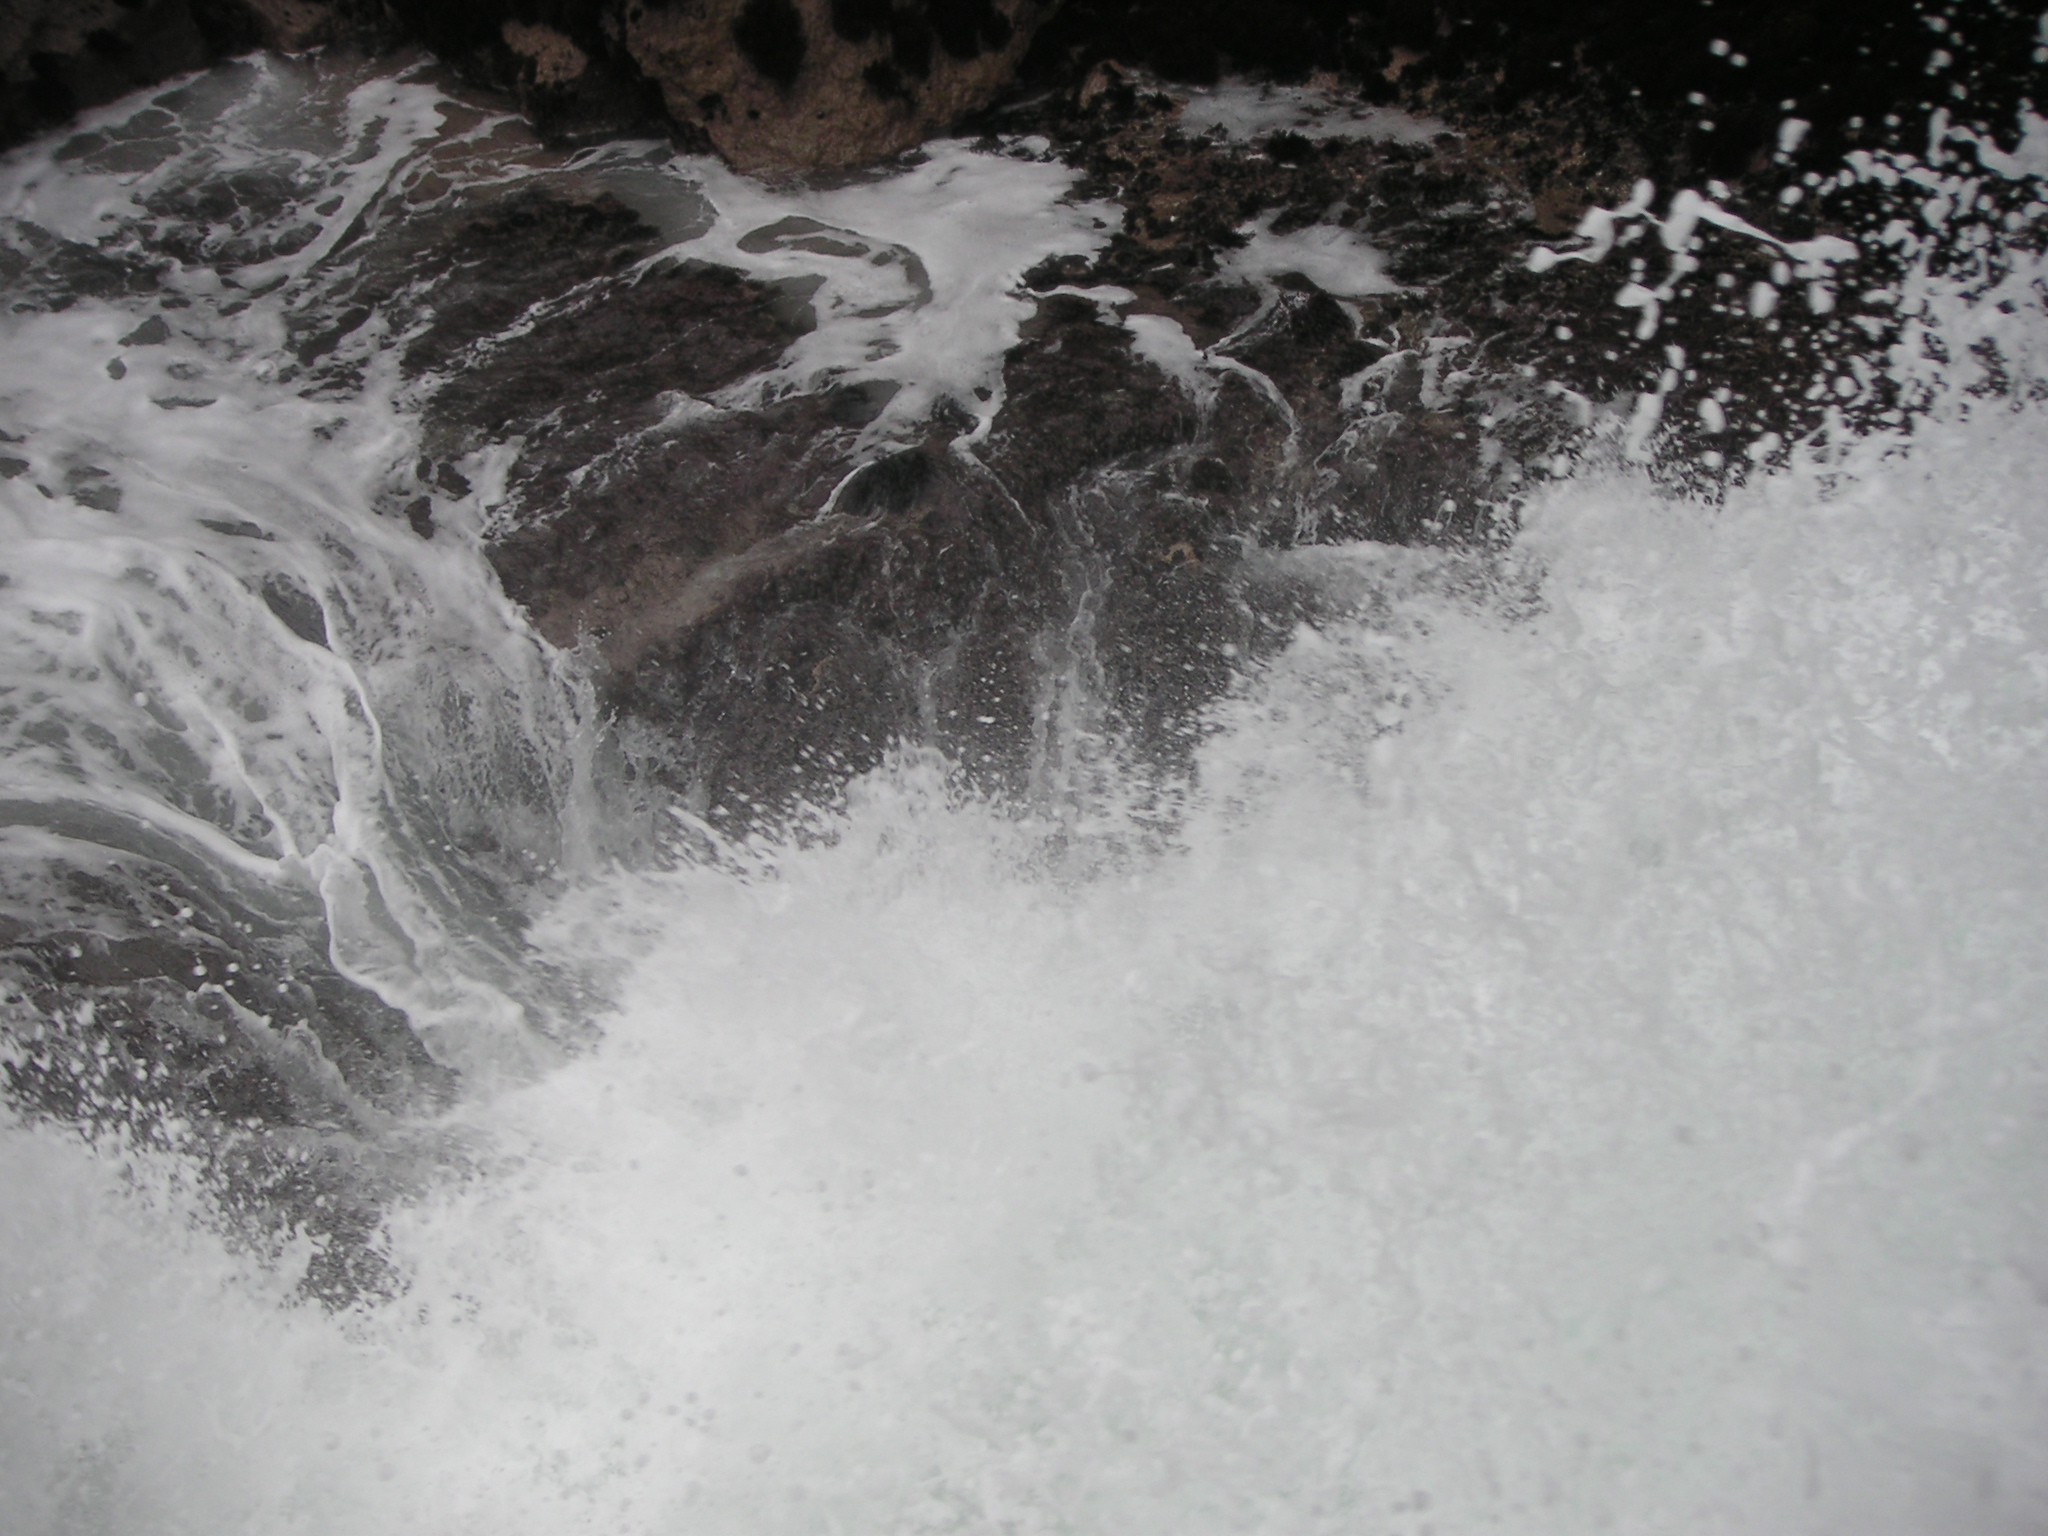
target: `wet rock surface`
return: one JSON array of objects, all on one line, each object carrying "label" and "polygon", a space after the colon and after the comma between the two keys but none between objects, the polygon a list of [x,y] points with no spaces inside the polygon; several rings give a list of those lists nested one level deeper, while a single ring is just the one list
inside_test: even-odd
[{"label": "wet rock surface", "polygon": [[[1418,97],[1453,107],[1433,136],[1191,132],[1174,95],[1149,78],[1103,64],[1079,82],[987,119],[992,132],[1039,135],[1083,175],[1074,195],[1116,202],[1124,221],[1097,256],[1049,262],[1029,275],[1039,311],[1004,364],[1004,402],[986,434],[967,434],[973,402],[942,403],[917,441],[870,442],[874,384],[829,378],[763,402],[726,399],[809,328],[805,289],[694,261],[612,195],[550,184],[386,218],[345,282],[308,310],[298,352],[309,376],[350,388],[362,347],[398,335],[426,413],[425,455],[391,501],[423,536],[471,484],[456,462],[507,449],[511,465],[488,517],[490,555],[509,593],[556,645],[583,648],[646,773],[705,813],[748,818],[825,796],[903,739],[940,747],[992,786],[1015,792],[1041,780],[1062,725],[1056,674],[1080,668],[1101,695],[1094,722],[1129,748],[1177,761],[1201,706],[1294,617],[1262,619],[1234,573],[1244,550],[1342,538],[1481,546],[1512,531],[1518,499],[1589,419],[1624,415],[1679,347],[1735,384],[1728,416],[1788,438],[1815,425],[1827,404],[1785,394],[1788,362],[1841,346],[1852,315],[1793,312],[1755,324],[1726,285],[1675,293],[1656,336],[1573,333],[1612,299],[1613,272],[1573,263],[1538,277],[1525,264],[1533,245],[1566,237],[1586,206],[1620,203],[1654,158],[1633,135],[1643,124],[1594,105],[1487,115],[1438,80]],[[1250,241],[1308,231],[1356,236],[1379,252],[1385,281],[1337,295],[1284,265],[1249,276],[1232,265]],[[1169,321],[1201,355],[1199,388],[1141,355],[1132,321]],[[1702,428],[1673,421],[1670,474],[1697,474]],[[1774,250],[1732,251],[1743,287],[1770,274]],[[1775,229],[1785,222],[1730,188],[1729,205]]]},{"label": "wet rock surface", "polygon": [[186,69],[200,67],[231,45],[223,37],[209,37],[190,7],[182,2],[127,6],[115,0],[15,0],[0,12],[0,145],[15,142],[88,106],[107,101]]},{"label": "wet rock surface", "polygon": [[[1442,108],[1438,131],[1382,135],[1193,129],[1172,91],[1115,63],[983,120],[992,134],[1041,136],[1082,178],[1073,195],[1114,201],[1123,221],[1096,256],[1049,261],[1027,278],[1039,308],[1004,364],[1002,406],[986,434],[968,433],[973,402],[941,403],[920,440],[878,448],[861,437],[868,401],[841,382],[754,406],[699,409],[792,337],[789,296],[743,277],[677,265],[593,283],[502,349],[441,310],[439,356],[465,355],[427,407],[451,454],[517,438],[522,444],[490,548],[507,588],[556,644],[586,646],[607,703],[634,728],[648,773],[703,812],[745,820],[821,796],[902,739],[939,747],[991,788],[1042,790],[1075,677],[1087,677],[1090,728],[1172,771],[1206,702],[1301,615],[1287,603],[1267,614],[1239,570],[1246,551],[1349,538],[1482,548],[1512,532],[1521,500],[1564,446],[1620,455],[1624,423],[1679,359],[1726,382],[1724,429],[1690,412],[1663,422],[1654,472],[1708,494],[1748,461],[1717,448],[1815,431],[1833,403],[1785,383],[1881,334],[1883,315],[1789,302],[1768,318],[1748,312],[1746,291],[1781,274],[1774,246],[1729,240],[1710,276],[1674,284],[1652,335],[1611,306],[1623,273],[1586,263],[1530,272],[1530,250],[1568,238],[1587,207],[1622,204],[1639,178],[1677,165],[1653,115],[1591,89],[1574,102],[1528,88],[1485,96],[1468,69],[1484,50],[1446,48],[1402,90],[1412,106]],[[1306,232],[1371,242],[1386,281],[1334,294],[1283,261],[1246,273],[1247,245]],[[1787,167],[1768,160],[1722,194],[1727,207],[1788,241],[1832,229],[1774,195]],[[1200,381],[1171,377],[1136,345],[1135,321],[1168,321],[1199,353]],[[639,330],[673,339],[621,356],[615,340]]]},{"label": "wet rock surface", "polygon": [[[1928,60],[1937,41],[1971,80],[1957,110],[1998,122],[2040,91],[2027,77],[2037,18],[2018,7],[1964,8],[1941,39],[1930,40],[1930,18],[1948,27],[1950,15],[1905,4],[1696,0],[1646,16],[1622,1],[1566,7],[1475,1],[1281,0],[1254,9],[1220,0],[701,0],[256,0],[14,0],[0,15],[0,146],[123,93],[249,49],[428,47],[475,84],[508,93],[546,135],[569,138],[664,129],[753,170],[798,170],[869,162],[918,143],[1014,89],[1061,90],[1105,60],[1202,85],[1231,72],[1293,82],[1327,71],[1377,102],[1418,104],[1535,129],[1524,144],[1533,167],[1591,121],[1622,131],[1661,180],[1769,176],[1785,100],[1813,124],[1813,146],[1829,156],[1881,141],[1888,115],[1920,116],[1941,92]],[[1568,174],[1552,198],[1572,197]]]},{"label": "wet rock surface", "polygon": [[401,28],[378,0],[12,0],[0,10],[0,147],[69,120],[74,114],[223,58],[263,47],[293,53],[332,42],[377,47],[397,42]]},{"label": "wet rock surface", "polygon": [[[1236,145],[1182,134],[1171,99],[1126,84],[1004,126],[1053,136],[1087,174],[1079,192],[1122,199],[1127,223],[1095,261],[1051,262],[1029,280],[1044,296],[1003,368],[1003,404],[984,439],[970,442],[942,407],[920,442],[863,449],[864,399],[835,384],[756,408],[676,412],[761,368],[793,338],[784,295],[738,275],[677,264],[589,281],[575,291],[501,279],[488,256],[472,281],[459,258],[422,308],[436,317],[407,360],[434,371],[427,436],[449,460],[499,441],[521,443],[490,550],[508,591],[557,645],[587,645],[607,701],[634,728],[650,773],[704,813],[745,818],[823,797],[903,739],[941,748],[990,788],[1029,790],[1055,755],[1064,688],[1084,673],[1100,731],[1169,765],[1186,749],[1195,714],[1264,642],[1288,634],[1297,615],[1260,617],[1235,573],[1243,551],[1308,538],[1456,542],[1493,537],[1516,461],[1477,422],[1523,389],[1502,355],[1488,372],[1459,366],[1494,348],[1530,350],[1546,319],[1501,295],[1528,234],[1526,204],[1453,135],[1429,144]],[[1260,286],[1218,269],[1261,215],[1308,228],[1333,209],[1388,250],[1394,291],[1341,301],[1294,274]],[[613,221],[571,226],[536,212],[533,269],[583,272],[602,258],[546,254],[554,245],[642,256],[649,242]],[[1171,319],[1217,365],[1204,397],[1137,351],[1129,315]],[[550,312],[503,344],[489,330],[524,308],[511,293]],[[1528,440],[1556,434],[1556,409],[1524,400]],[[465,306],[463,283],[494,296],[495,312]]]}]

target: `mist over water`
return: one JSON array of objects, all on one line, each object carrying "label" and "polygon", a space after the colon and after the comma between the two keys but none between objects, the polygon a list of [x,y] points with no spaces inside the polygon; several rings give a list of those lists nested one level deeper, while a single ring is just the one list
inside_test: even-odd
[{"label": "mist over water", "polygon": [[[1331,612],[1212,708],[1186,784],[1110,765],[1035,805],[974,799],[936,758],[907,747],[796,838],[716,832],[682,817],[668,868],[606,868],[546,822],[580,800],[574,668],[520,629],[460,536],[424,543],[369,509],[384,464],[407,453],[404,404],[368,391],[332,437],[324,404],[233,383],[202,414],[85,383],[136,316],[105,300],[13,322],[4,404],[72,434],[14,451],[118,474],[122,518],[8,481],[10,655],[81,667],[42,719],[232,718],[258,692],[295,757],[263,771],[231,726],[213,731],[234,772],[164,766],[146,806],[47,731],[8,758],[10,804],[77,800],[163,825],[269,890],[307,863],[338,949],[414,1014],[438,1050],[502,1068],[428,1123],[442,1174],[390,1211],[382,1242],[403,1294],[334,1314],[291,1300],[306,1245],[253,1255],[225,1237],[175,1153],[13,1121],[0,1134],[0,1510],[26,1532],[792,1532],[2036,1532],[2048,1524],[2048,797],[2048,451],[2029,389],[2043,332],[2034,269],[2021,257],[1998,290],[1922,282],[1924,329],[1889,365],[1933,404],[1886,435],[1823,437],[1709,505],[1592,453],[1529,501],[1511,547],[1484,556],[1346,545],[1253,555],[1264,578],[1314,586]],[[449,797],[402,785],[481,717],[543,747],[504,816],[558,872],[512,942],[463,920],[422,819]],[[606,978],[590,1049],[488,1052],[523,1028],[517,967]],[[260,584],[280,567],[322,600],[329,645],[292,638]],[[371,889],[424,894],[396,947],[345,897]],[[450,764],[486,816],[501,753]],[[147,644],[199,612],[233,641]],[[145,659],[86,678],[70,641]],[[270,539],[207,529],[223,499]],[[1972,396],[1985,360],[1990,335],[2007,389]],[[218,367],[201,344],[162,357]]]}]

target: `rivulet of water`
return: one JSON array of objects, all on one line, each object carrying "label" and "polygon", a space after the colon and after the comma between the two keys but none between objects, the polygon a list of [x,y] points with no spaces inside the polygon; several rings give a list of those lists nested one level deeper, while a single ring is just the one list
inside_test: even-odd
[{"label": "rivulet of water", "polygon": [[[10,696],[9,803],[126,818],[271,888],[313,879],[346,958],[351,931],[435,935],[452,961],[374,970],[439,1048],[521,1035],[519,965],[609,976],[590,1046],[486,1075],[432,1126],[467,1167],[390,1210],[380,1240],[403,1294],[337,1314],[290,1302],[304,1243],[258,1261],[223,1241],[176,1155],[37,1123],[0,1125],[0,1510],[24,1532],[1124,1533],[2037,1532],[2048,1523],[2048,543],[2038,267],[2017,241],[1989,266],[1900,278],[1887,369],[1918,414],[1816,433],[1710,503],[1674,495],[1624,452],[1534,491],[1512,545],[1493,555],[1339,546],[1250,555],[1254,576],[1314,585],[1329,614],[1215,705],[1173,815],[1108,772],[1076,804],[991,804],[911,745],[796,839],[689,831],[697,856],[630,870],[569,856],[588,727],[573,666],[526,634],[460,533],[489,488],[432,542],[374,511],[377,481],[411,449],[397,391],[314,398],[254,373],[270,282],[175,308],[117,293],[6,318],[8,431]],[[420,821],[448,798],[405,789],[436,755],[494,825],[523,826],[551,882],[524,888],[518,944],[469,935]],[[342,93],[360,146],[444,109],[370,79]],[[90,200],[50,154],[27,223]],[[829,221],[894,250],[891,219],[842,191]],[[296,630],[262,593],[274,577],[312,598],[326,643]],[[147,308],[176,336],[122,346]]]}]

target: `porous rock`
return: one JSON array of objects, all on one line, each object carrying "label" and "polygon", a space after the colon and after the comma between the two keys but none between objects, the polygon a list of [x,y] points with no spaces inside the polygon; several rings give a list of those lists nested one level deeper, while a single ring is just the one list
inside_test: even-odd
[{"label": "porous rock", "polygon": [[697,0],[689,4],[630,0],[623,13],[624,44],[647,77],[656,82],[674,119],[701,127],[721,154],[741,170],[833,169],[868,163],[922,142],[993,99],[1014,82],[1017,67],[1042,19],[1054,8],[1045,0],[795,0]]}]

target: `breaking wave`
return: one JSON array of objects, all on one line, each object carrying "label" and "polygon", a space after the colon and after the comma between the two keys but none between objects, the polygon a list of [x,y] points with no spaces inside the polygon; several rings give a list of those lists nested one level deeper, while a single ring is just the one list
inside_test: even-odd
[{"label": "breaking wave", "polygon": [[[992,804],[911,745],[788,837],[671,815],[664,857],[607,865],[591,707],[572,661],[523,631],[475,555],[489,466],[430,543],[374,509],[407,418],[374,361],[346,402],[278,388],[228,366],[301,255],[343,237],[348,196],[298,253],[252,256],[248,310],[125,344],[138,311],[106,297],[10,321],[5,408],[34,423],[6,485],[10,869],[33,871],[52,840],[194,850],[268,901],[316,904],[339,964],[404,1008],[436,1051],[478,1072],[459,1101],[420,1120],[440,1169],[387,1209],[375,1239],[398,1293],[332,1312],[293,1301],[316,1239],[238,1246],[173,1146],[19,1121],[2,1129],[0,1499],[26,1531],[921,1531],[2038,1530],[2048,1515],[2048,1162],[2042,1020],[2048,1005],[2048,470],[2032,122],[2016,157],[1981,143],[1844,171],[1988,216],[1986,239],[1873,236],[1901,261],[1862,346],[1812,381],[1815,424],[1762,447],[1747,478],[1688,496],[1645,450],[1720,452],[1655,430],[1682,401],[1710,436],[1741,420],[1683,357],[1634,397],[1593,403],[1499,550],[1308,547],[1249,555],[1253,579],[1312,586],[1323,615],[1210,708],[1184,784],[1108,769],[1043,803]],[[1651,191],[1586,228],[1587,250],[1631,228],[1712,275],[1698,197],[1654,218]],[[427,96],[367,81],[335,130],[377,154],[429,123]],[[566,996],[526,977],[601,976],[604,1002],[538,1031]],[[1790,253],[1785,282],[1845,285],[1846,253]],[[1674,298],[1631,275],[1621,328]],[[849,189],[830,225],[869,230]]]}]

